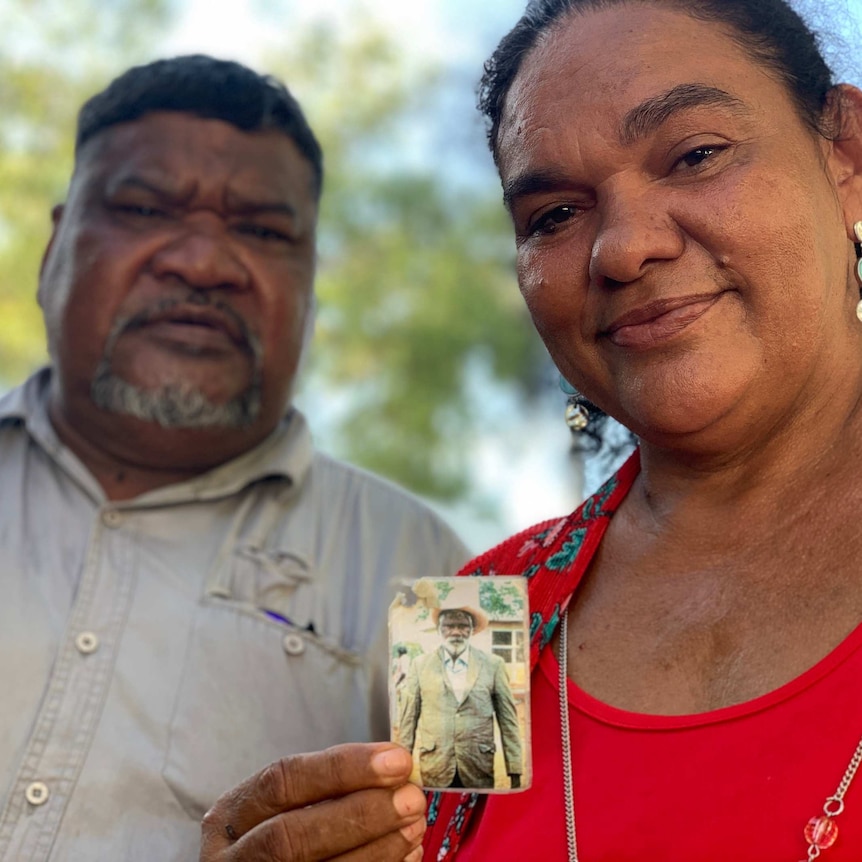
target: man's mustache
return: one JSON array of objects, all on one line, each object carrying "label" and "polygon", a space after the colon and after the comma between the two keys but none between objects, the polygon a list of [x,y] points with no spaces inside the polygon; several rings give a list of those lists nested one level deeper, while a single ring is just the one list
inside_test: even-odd
[{"label": "man's mustache", "polygon": [[164,298],[134,313],[115,322],[109,341],[111,345],[122,335],[144,327],[183,306],[192,306],[212,308],[227,319],[240,338],[240,346],[256,357],[259,352],[259,341],[244,317],[224,301],[213,299],[211,292],[197,289],[190,289],[185,295]]}]

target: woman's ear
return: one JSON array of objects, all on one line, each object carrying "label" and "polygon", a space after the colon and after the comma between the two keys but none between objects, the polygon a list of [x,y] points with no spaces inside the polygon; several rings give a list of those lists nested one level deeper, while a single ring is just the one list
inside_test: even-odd
[{"label": "woman's ear", "polygon": [[862,92],[857,87],[847,84],[839,84],[830,91],[824,117],[826,121],[824,131],[830,139],[828,143],[826,165],[835,185],[836,193],[844,215],[844,220],[848,238],[855,239],[852,226],[862,219]]}]

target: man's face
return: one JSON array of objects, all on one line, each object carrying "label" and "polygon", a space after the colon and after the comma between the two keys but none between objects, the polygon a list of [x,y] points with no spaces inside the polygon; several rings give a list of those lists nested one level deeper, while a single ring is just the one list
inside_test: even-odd
[{"label": "man's face", "polygon": [[467,646],[473,630],[473,623],[472,618],[468,613],[460,611],[449,611],[440,613],[438,620],[438,630],[445,648],[451,655],[456,656],[462,653]]},{"label": "man's face", "polygon": [[60,409],[72,415],[101,410],[127,414],[168,427],[274,427],[286,407],[312,306],[317,206],[311,167],[288,136],[274,130],[246,133],[226,123],[175,112],[160,112],[104,130],[81,149],[66,205],[55,213],[55,229],[43,263],[39,293],[58,381]]}]

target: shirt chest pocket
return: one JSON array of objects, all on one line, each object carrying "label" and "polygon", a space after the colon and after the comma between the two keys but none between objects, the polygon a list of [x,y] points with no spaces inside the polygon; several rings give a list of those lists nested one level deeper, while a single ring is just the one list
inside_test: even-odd
[{"label": "shirt chest pocket", "polygon": [[219,795],[274,760],[290,754],[321,749],[340,742],[366,740],[370,734],[368,681],[364,663],[357,654],[341,649],[332,635],[323,630],[322,610],[325,602],[301,561],[282,554],[238,548],[225,568],[212,572],[205,595],[195,613],[171,721],[163,777],[189,816],[198,820]]}]

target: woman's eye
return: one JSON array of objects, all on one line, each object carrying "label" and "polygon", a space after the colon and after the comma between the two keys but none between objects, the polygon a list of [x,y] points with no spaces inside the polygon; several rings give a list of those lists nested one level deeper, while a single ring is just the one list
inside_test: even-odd
[{"label": "woman's eye", "polygon": [[722,151],[724,147],[711,145],[698,147],[690,151],[680,158],[677,164],[692,168],[698,167],[704,162],[708,160],[716,154]]},{"label": "woman's eye", "polygon": [[544,213],[534,221],[530,229],[530,234],[553,234],[563,224],[576,216],[578,212],[577,207],[570,205],[562,205]]}]

